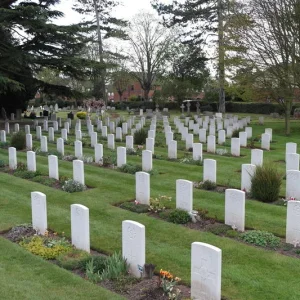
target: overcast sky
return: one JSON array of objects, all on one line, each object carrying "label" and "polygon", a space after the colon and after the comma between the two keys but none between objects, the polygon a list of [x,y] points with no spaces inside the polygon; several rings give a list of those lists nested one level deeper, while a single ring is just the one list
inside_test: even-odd
[{"label": "overcast sky", "polygon": [[[142,10],[144,11],[151,12],[155,13],[151,6],[150,0],[121,0],[121,5],[115,8],[113,13],[115,17],[131,20],[133,16]],[[58,20],[57,23],[62,24],[67,24],[76,23],[80,20],[81,16],[72,10],[72,6],[75,0],[62,0],[60,4],[55,9],[62,11],[65,15],[65,17]],[[161,0],[161,2],[166,3],[171,3],[173,0]]]}]

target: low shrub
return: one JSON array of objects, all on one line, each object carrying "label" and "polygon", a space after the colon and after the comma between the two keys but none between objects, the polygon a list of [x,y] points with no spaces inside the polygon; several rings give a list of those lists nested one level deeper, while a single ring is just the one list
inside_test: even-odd
[{"label": "low shrub", "polygon": [[127,164],[122,165],[119,169],[120,171],[125,173],[134,174],[137,172],[142,171],[142,166],[140,165],[129,163]]},{"label": "low shrub", "polygon": [[148,136],[148,135],[147,131],[142,128],[142,129],[135,131],[134,136],[134,144],[140,145],[144,145],[146,143],[146,139]]},{"label": "low shrub", "polygon": [[240,234],[238,231],[234,230],[229,230],[226,232],[226,236],[232,238],[237,238],[241,235]]},{"label": "low shrub", "polygon": [[254,231],[249,231],[242,234],[241,233],[241,238],[244,242],[252,244],[263,247],[277,248],[280,244],[280,238],[269,232],[264,231],[252,230]]},{"label": "low shrub", "polygon": [[14,172],[14,176],[15,176],[25,179],[32,179],[37,176],[40,174],[37,175],[37,172],[30,171],[24,170],[18,170],[18,169]]},{"label": "low shrub", "polygon": [[239,138],[239,134],[240,130],[236,129],[237,130],[233,130],[232,133],[232,138]]},{"label": "low shrub", "polygon": [[109,167],[115,165],[116,165],[117,161],[117,159],[115,155],[111,155],[109,156],[103,156],[102,158],[101,165],[105,167]]},{"label": "low shrub", "polygon": [[68,179],[70,180],[65,181],[64,186],[63,184],[62,189],[66,192],[71,193],[76,192],[80,192],[86,190],[87,188],[86,186],[72,179]]},{"label": "low shrub", "polygon": [[253,198],[263,202],[272,202],[277,201],[279,197],[280,189],[282,182],[282,176],[277,169],[275,165],[268,164],[261,166],[257,166],[255,173],[252,177],[251,182],[251,195]]},{"label": "low shrub", "polygon": [[169,203],[172,199],[172,197],[169,197],[164,195],[160,195],[160,196],[152,198],[150,198],[150,202],[149,211],[155,213],[159,213],[163,211],[167,208],[168,208],[168,201]]},{"label": "low shrub", "polygon": [[200,184],[200,188],[207,190],[215,190],[217,186],[215,182],[208,180],[205,181]]},{"label": "low shrub", "polygon": [[40,176],[36,176],[32,178],[32,181],[40,183],[44,185],[52,187],[56,182],[57,181],[53,178],[50,178],[46,176],[38,175]]},{"label": "low shrub", "polygon": [[38,236],[34,236],[29,238],[25,238],[24,240],[19,243],[22,247],[34,254],[42,257],[49,260],[52,259],[56,259],[60,254],[65,253],[71,251],[72,247],[69,243],[69,245],[60,243],[49,243],[49,240],[44,238],[45,237]]},{"label": "low shrub", "polygon": [[87,115],[87,112],[77,112],[76,117],[79,119],[86,119]]},{"label": "low shrub", "polygon": [[4,160],[0,160],[0,168],[2,168],[6,166],[6,164]]},{"label": "low shrub", "polygon": [[232,230],[232,229],[229,225],[221,224],[214,224],[207,226],[206,230],[216,235],[226,235],[228,231]]},{"label": "low shrub", "polygon": [[61,254],[57,257],[58,265],[68,270],[72,270],[79,269],[82,264],[82,262],[86,262],[89,259],[91,259],[91,255],[85,251],[73,248],[73,249],[66,253],[63,253]]},{"label": "low shrub", "polygon": [[136,201],[134,202],[125,202],[120,205],[121,208],[124,209],[138,213],[145,213],[149,211],[149,206],[144,204],[141,204]]},{"label": "low shrub", "polygon": [[174,209],[176,210],[171,211],[168,218],[169,221],[176,224],[185,224],[189,222],[191,218],[188,212],[184,210],[178,209]]},{"label": "low shrub", "polygon": [[26,136],[25,132],[21,131],[18,132],[13,134],[11,139],[10,146],[16,148],[16,150],[21,150],[26,149]]},{"label": "low shrub", "polygon": [[7,142],[0,142],[0,148],[5,149],[6,149],[11,145]]}]

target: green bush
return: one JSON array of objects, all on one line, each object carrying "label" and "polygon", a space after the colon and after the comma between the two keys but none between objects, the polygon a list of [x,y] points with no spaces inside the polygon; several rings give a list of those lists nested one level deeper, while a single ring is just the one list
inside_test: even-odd
[{"label": "green bush", "polygon": [[234,130],[233,130],[232,134],[232,138],[239,138],[239,134],[240,130],[236,129]]},{"label": "green bush", "polygon": [[253,230],[254,231],[249,231],[242,234],[241,233],[241,238],[244,242],[252,244],[263,247],[277,248],[280,244],[280,238],[269,232]]},{"label": "green bush", "polygon": [[72,179],[68,179],[70,180],[65,181],[64,186],[63,184],[62,189],[66,192],[71,193],[76,192],[80,192],[86,190],[87,188],[86,186]]},{"label": "green bush", "polygon": [[124,209],[138,213],[145,213],[149,211],[149,206],[144,204],[141,204],[133,202],[125,202],[120,205],[120,206],[123,210]]},{"label": "green bush", "polygon": [[133,102],[138,101],[139,101],[139,97],[135,95],[131,95],[131,97],[130,95],[128,100]]},{"label": "green bush", "polygon": [[221,224],[212,224],[208,226],[207,226],[206,230],[216,235],[226,235],[228,231],[230,231],[232,229],[229,225]]},{"label": "green bush", "polygon": [[251,194],[253,198],[263,202],[272,202],[277,201],[279,197],[280,189],[282,182],[282,176],[278,171],[275,165],[268,164],[261,166],[257,166],[255,173],[252,177],[251,182],[252,186],[251,187]]},{"label": "green bush", "polygon": [[9,143],[7,142],[0,142],[0,148],[5,149],[7,149],[9,147]]},{"label": "green bush", "polygon": [[132,163],[128,163],[128,164],[123,165],[119,168],[121,172],[132,174],[135,174],[137,172],[142,171],[142,166],[133,164]]},{"label": "green bush", "polygon": [[185,224],[189,222],[191,218],[188,212],[184,210],[178,209],[174,209],[176,210],[171,211],[168,217],[168,220],[173,223],[178,224]]},{"label": "green bush", "polygon": [[61,254],[57,257],[58,265],[68,270],[72,270],[79,269],[82,264],[82,262],[86,262],[88,259],[92,259],[91,258],[90,254],[85,251],[77,249],[76,250],[75,248],[70,251],[66,253]]},{"label": "green bush", "polygon": [[135,131],[134,136],[134,144],[141,145],[145,144],[146,143],[146,139],[148,136],[148,135],[147,131],[142,128],[142,129]]},{"label": "green bush", "polygon": [[232,238],[237,238],[241,235],[240,234],[238,231],[234,230],[229,230],[226,232],[226,236]]},{"label": "green bush", "polygon": [[87,115],[87,112],[77,112],[76,116],[77,116],[78,119],[86,119]]},{"label": "green bush", "polygon": [[25,179],[31,179],[35,177],[36,176],[37,176],[36,172],[24,170],[16,170],[14,173],[15,176]]},{"label": "green bush", "polygon": [[21,131],[18,132],[13,134],[11,140],[10,146],[16,148],[16,150],[21,150],[26,149],[26,136],[25,132]]},{"label": "green bush", "polygon": [[6,166],[6,164],[4,160],[0,160],[0,168],[2,168]]},{"label": "green bush", "polygon": [[72,246],[69,244],[61,243],[57,243],[53,241],[55,240],[51,241],[54,243],[49,243],[49,239],[39,236],[32,236],[34,237],[27,238],[22,241],[19,243],[21,246],[29,251],[34,254],[42,257],[46,259],[53,259],[57,258],[60,254],[68,252],[72,250]]},{"label": "green bush", "polygon": [[217,186],[216,183],[209,180],[207,180],[203,182],[200,186],[202,189],[209,190],[215,190]]},{"label": "green bush", "polygon": [[32,181],[37,182],[43,184],[47,186],[53,187],[53,186],[56,182],[57,181],[53,178],[50,178],[46,176],[40,175],[34,177],[33,176]]}]

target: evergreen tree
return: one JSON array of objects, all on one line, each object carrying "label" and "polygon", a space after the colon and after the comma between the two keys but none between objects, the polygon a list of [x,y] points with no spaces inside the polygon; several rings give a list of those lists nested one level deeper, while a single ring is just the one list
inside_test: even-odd
[{"label": "evergreen tree", "polygon": [[68,87],[55,84],[50,84],[36,78],[36,74],[45,67],[51,69],[60,71],[64,76],[68,76],[79,79],[84,77],[89,70],[84,68],[92,65],[92,62],[78,56],[78,54],[87,41],[84,35],[86,30],[83,24],[68,26],[56,25],[52,23],[54,19],[63,16],[61,12],[51,9],[55,4],[59,3],[59,0],[26,1],[20,2],[15,0],[8,0],[0,2],[0,87],[1,105],[8,111],[15,111],[16,108],[24,108],[28,100],[32,99],[38,89],[46,93],[54,93],[67,96],[72,95],[72,91]]},{"label": "evergreen tree", "polygon": [[96,31],[96,39],[98,48],[98,52],[100,65],[100,69],[94,69],[94,95],[97,99],[101,98],[107,103],[106,85],[107,67],[107,61],[105,58],[108,53],[104,48],[103,42],[103,38],[118,38],[125,39],[126,35],[123,29],[127,26],[127,22],[123,21],[123,20],[112,17],[111,13],[113,8],[120,4],[114,0],[78,0],[74,6],[74,10],[80,13],[92,16],[95,21],[91,22],[91,28],[89,29]]}]

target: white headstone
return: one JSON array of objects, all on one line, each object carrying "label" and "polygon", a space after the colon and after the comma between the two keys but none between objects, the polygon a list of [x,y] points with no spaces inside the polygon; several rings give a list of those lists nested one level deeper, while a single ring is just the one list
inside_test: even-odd
[{"label": "white headstone", "polygon": [[95,147],[95,163],[100,163],[102,161],[103,157],[103,145],[101,144],[96,144]]},{"label": "white headstone", "polygon": [[107,137],[107,126],[102,126],[102,132],[101,130],[102,136],[103,137]]},{"label": "white headstone", "polygon": [[168,147],[168,158],[171,159],[177,159],[177,141],[173,140],[169,142]]},{"label": "white headstone", "polygon": [[244,231],[245,229],[245,193],[246,192],[235,189],[226,189],[225,194],[225,224],[231,226],[235,229],[239,230],[240,231]]},{"label": "white headstone", "polygon": [[247,147],[247,133],[245,132],[239,132],[240,144],[241,147]]},{"label": "white headstone", "polygon": [[216,139],[214,135],[209,135],[207,138],[207,152],[211,153],[215,153],[216,149]]},{"label": "white headstone", "polygon": [[66,141],[68,140],[68,136],[67,129],[63,128],[65,129],[61,129],[61,138]]},{"label": "white headstone", "polygon": [[225,130],[219,130],[218,133],[218,143],[219,145],[223,145],[226,141],[226,134]]},{"label": "white headstone", "polygon": [[9,147],[9,168],[13,170],[17,168],[17,155],[16,148],[12,147]]},{"label": "white headstone", "polygon": [[133,141],[133,136],[126,136],[126,148],[129,149],[133,149],[134,148]]},{"label": "white headstone", "polygon": [[265,131],[266,134],[269,134],[270,138],[270,142],[272,142],[272,128],[266,128]]},{"label": "white headstone", "polygon": [[6,134],[5,130],[1,130],[0,132],[1,136],[1,142],[6,142]]},{"label": "white headstone", "polygon": [[41,152],[48,152],[48,145],[47,136],[42,136],[41,139]]},{"label": "white headstone", "polygon": [[42,126],[36,126],[36,137],[39,141],[41,138],[42,133],[40,132],[42,132],[41,127]]},{"label": "white headstone", "polygon": [[231,138],[231,154],[232,156],[236,156],[239,157],[240,155],[240,138]]},{"label": "white headstone", "polygon": [[49,155],[48,158],[49,177],[54,179],[59,180],[58,162],[58,160],[57,156],[53,155]]},{"label": "white headstone", "polygon": [[124,147],[117,147],[117,167],[119,168],[126,164],[126,148]]},{"label": "white headstone", "polygon": [[64,140],[62,138],[58,138],[57,141],[57,150],[60,154],[61,152],[61,155],[64,155]]},{"label": "white headstone", "polygon": [[115,148],[115,138],[114,134],[108,134],[107,137],[107,144],[108,148],[114,150]]},{"label": "white headstone", "polygon": [[17,122],[14,126],[14,132],[17,132],[15,133],[19,132],[19,125]]},{"label": "white headstone", "polygon": [[75,157],[79,159],[83,157],[82,143],[83,142],[76,140],[74,144],[75,150]]},{"label": "white headstone", "polygon": [[251,152],[251,163],[252,165],[261,166],[263,165],[263,150],[259,149],[252,149]]},{"label": "white headstone", "polygon": [[40,192],[31,192],[31,199],[32,219],[32,225],[35,230],[40,234],[44,235],[47,229],[47,208],[46,195]]},{"label": "white headstone", "polygon": [[83,161],[79,160],[73,160],[73,180],[78,182],[84,185],[85,184],[84,171],[84,165]]},{"label": "white headstone", "polygon": [[199,130],[199,139],[200,143],[206,143],[206,129],[203,128]]},{"label": "white headstone", "polygon": [[251,164],[242,164],[241,182],[241,190],[248,192],[252,191],[251,190],[251,185],[252,176],[255,174],[256,166]]},{"label": "white headstone", "polygon": [[146,150],[148,150],[152,152],[153,155],[154,153],[154,143],[155,143],[153,138],[146,138]]},{"label": "white headstone", "polygon": [[143,272],[143,268],[146,260],[145,259],[145,226],[135,221],[126,220],[122,222],[122,256],[126,259],[129,266],[129,270],[130,274],[138,278],[140,278]]},{"label": "white headstone", "polygon": [[294,198],[299,201],[300,201],[300,183],[299,185],[300,179],[300,171],[294,170],[290,170],[286,172],[286,199]]},{"label": "white headstone", "polygon": [[300,201],[296,201],[292,200],[287,202],[287,211],[286,232],[286,243],[293,244],[296,248],[296,246],[300,246]]},{"label": "white headstone", "polygon": [[221,279],[222,257],[222,253],[221,249],[205,243],[195,242],[192,243],[191,260],[191,298],[199,300],[221,300]]},{"label": "white headstone", "polygon": [[286,171],[291,170],[295,170],[299,171],[299,154],[295,153],[287,153],[286,156]]},{"label": "white headstone", "polygon": [[86,207],[82,205],[78,204],[74,204],[72,205],[71,206],[71,230],[72,244],[78,249],[84,250],[85,251],[89,253],[90,251],[90,239],[89,216],[89,209]]},{"label": "white headstone", "polygon": [[187,134],[186,137],[186,149],[188,150],[192,148],[193,146],[193,141],[194,143],[193,138],[193,134]]},{"label": "white headstone", "polygon": [[166,145],[168,146],[171,140],[172,141],[174,137],[174,136],[173,132],[169,132],[167,133],[166,134]]},{"label": "white headstone", "polygon": [[30,125],[25,125],[25,134],[30,134]]},{"label": "white headstone", "polygon": [[27,170],[30,171],[36,172],[36,156],[35,152],[31,151],[27,151]]},{"label": "white headstone", "polygon": [[190,212],[193,210],[193,182],[187,180],[179,179],[177,180],[176,181],[176,208],[184,210]]},{"label": "white headstone", "polygon": [[286,154],[289,153],[297,153],[297,143],[289,142],[290,143],[286,143]]},{"label": "white headstone", "polygon": [[202,143],[193,143],[193,160],[197,160],[195,161],[199,160],[202,161],[203,154],[202,153]]},{"label": "white headstone", "polygon": [[151,171],[152,169],[152,152],[148,150],[143,150],[142,153],[142,170],[148,172],[146,171]]},{"label": "white headstone", "polygon": [[203,162],[203,181],[207,181],[208,180],[212,182],[216,183],[216,168],[217,168],[216,164],[216,160],[210,159],[204,159]]},{"label": "white headstone", "polygon": [[149,174],[145,172],[137,172],[135,173],[136,185],[136,201],[137,201],[142,204],[149,205],[150,205],[150,174]]},{"label": "white headstone", "polygon": [[49,142],[54,142],[54,136],[55,138],[54,132],[54,128],[53,127],[49,127],[48,132],[48,136]]},{"label": "white headstone", "polygon": [[98,133],[96,132],[92,132],[91,135],[91,146],[93,149],[98,142]]},{"label": "white headstone", "polygon": [[264,133],[263,135],[262,133],[261,140],[261,148],[266,150],[270,150],[270,135],[268,133]]},{"label": "white headstone", "polygon": [[10,126],[8,122],[5,122],[5,130],[6,134],[9,134],[10,132]]},{"label": "white headstone", "polygon": [[247,139],[251,139],[252,137],[252,127],[247,127],[246,126],[245,131],[247,134]]},{"label": "white headstone", "polygon": [[30,134],[26,134],[26,148],[27,150],[31,150],[32,148],[32,135]]}]

